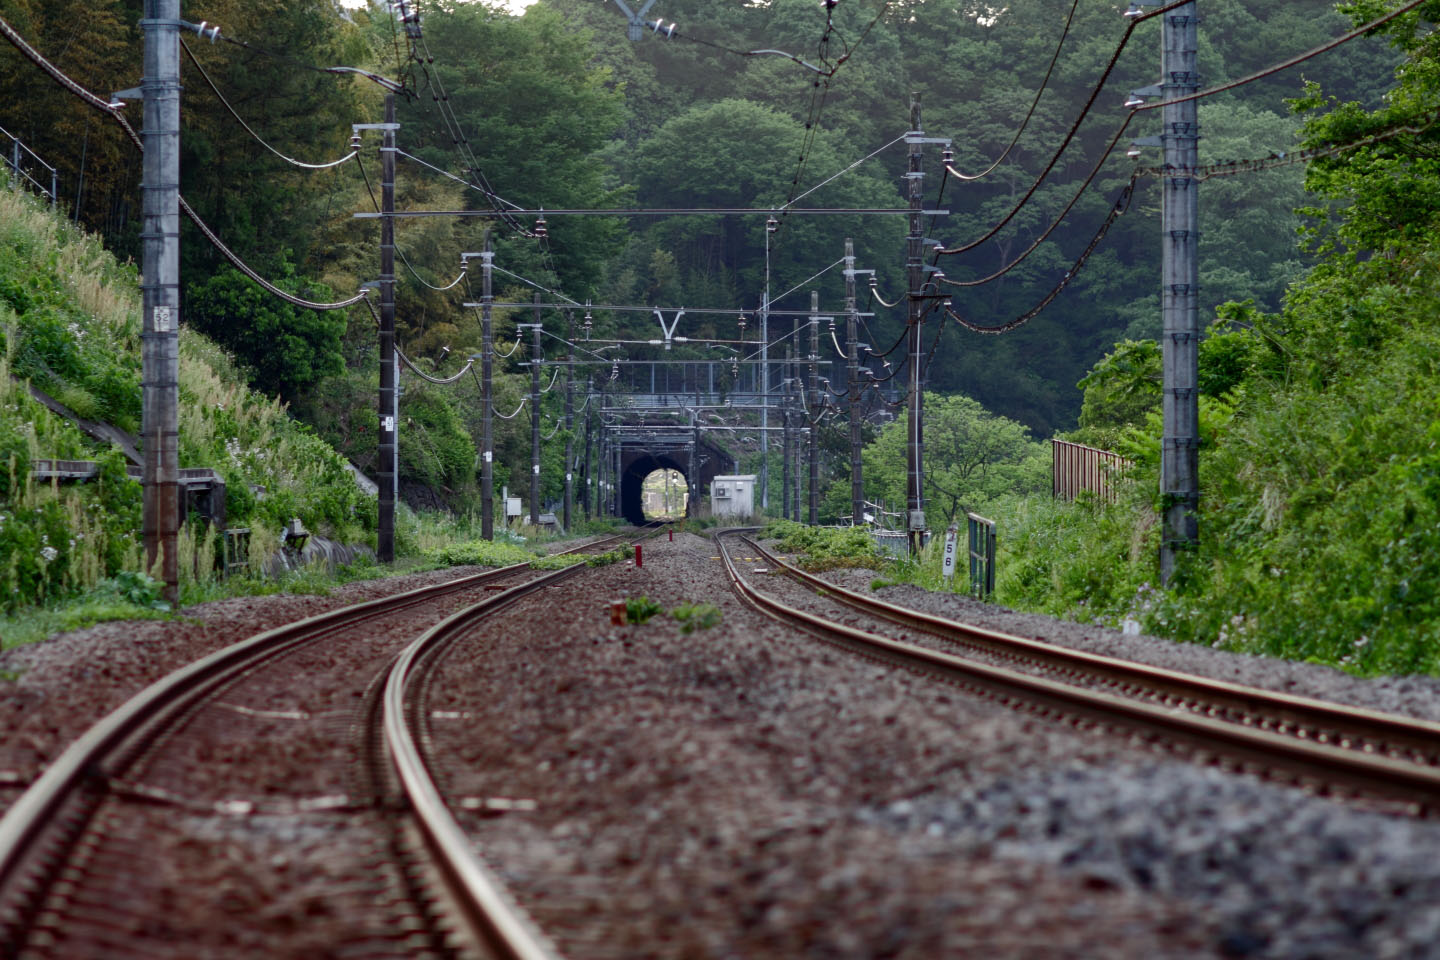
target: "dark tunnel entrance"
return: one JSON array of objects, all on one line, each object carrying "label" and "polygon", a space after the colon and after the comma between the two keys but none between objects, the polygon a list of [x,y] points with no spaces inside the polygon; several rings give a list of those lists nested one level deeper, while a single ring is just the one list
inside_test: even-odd
[{"label": "dark tunnel entrance", "polygon": [[[686,476],[686,464],[669,455],[656,455],[647,453],[636,457],[626,466],[621,479],[621,513],[628,522],[637,525],[642,525],[647,522],[644,507],[644,480],[653,472],[667,469],[679,472],[682,476]],[[687,504],[687,514],[694,511],[696,498],[691,496]]]}]

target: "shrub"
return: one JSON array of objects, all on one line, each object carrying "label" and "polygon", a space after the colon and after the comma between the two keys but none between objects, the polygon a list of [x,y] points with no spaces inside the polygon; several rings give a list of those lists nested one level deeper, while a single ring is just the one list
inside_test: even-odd
[{"label": "shrub", "polygon": [[689,634],[697,630],[709,629],[719,625],[722,621],[722,613],[717,606],[707,603],[696,604],[686,602],[671,610],[671,615],[680,625],[681,633]]}]

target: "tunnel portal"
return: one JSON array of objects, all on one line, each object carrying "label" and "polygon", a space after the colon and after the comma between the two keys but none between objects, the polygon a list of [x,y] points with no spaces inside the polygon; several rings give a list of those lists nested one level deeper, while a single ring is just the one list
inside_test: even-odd
[{"label": "tunnel portal", "polygon": [[[621,512],[627,521],[636,525],[642,525],[647,522],[643,506],[643,483],[653,471],[665,469],[677,471],[690,483],[683,460],[665,453],[657,454],[642,452],[626,463],[621,483]],[[687,515],[693,514],[698,496],[692,493],[687,502]]]}]

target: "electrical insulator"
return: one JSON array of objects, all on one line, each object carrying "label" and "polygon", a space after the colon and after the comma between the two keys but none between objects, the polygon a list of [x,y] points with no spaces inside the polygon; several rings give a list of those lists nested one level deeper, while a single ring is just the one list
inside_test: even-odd
[{"label": "electrical insulator", "polygon": [[351,135],[350,142],[351,151],[357,152],[361,149],[362,137],[357,133]]},{"label": "electrical insulator", "polygon": [[747,321],[743,315],[738,319],[739,337],[741,342],[745,342],[745,332]]},{"label": "electrical insulator", "polygon": [[536,220],[534,233],[537,238],[544,238],[548,236],[548,231],[545,218],[543,216]]},{"label": "electrical insulator", "polygon": [[588,308],[583,320],[583,328],[586,341],[590,340],[593,326],[593,318]]},{"label": "electrical insulator", "polygon": [[774,233],[778,228],[778,221],[773,217],[767,218],[766,227],[768,233]]},{"label": "electrical insulator", "polygon": [[942,152],[942,163],[948,166],[952,164],[955,158],[955,153],[952,147],[946,146]]}]

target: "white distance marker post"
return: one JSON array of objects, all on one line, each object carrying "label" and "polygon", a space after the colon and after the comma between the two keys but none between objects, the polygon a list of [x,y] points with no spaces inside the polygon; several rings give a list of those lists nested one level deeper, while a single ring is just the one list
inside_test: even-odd
[{"label": "white distance marker post", "polygon": [[958,549],[958,524],[951,524],[946,533],[942,569],[943,579],[948,584],[953,580]]}]

